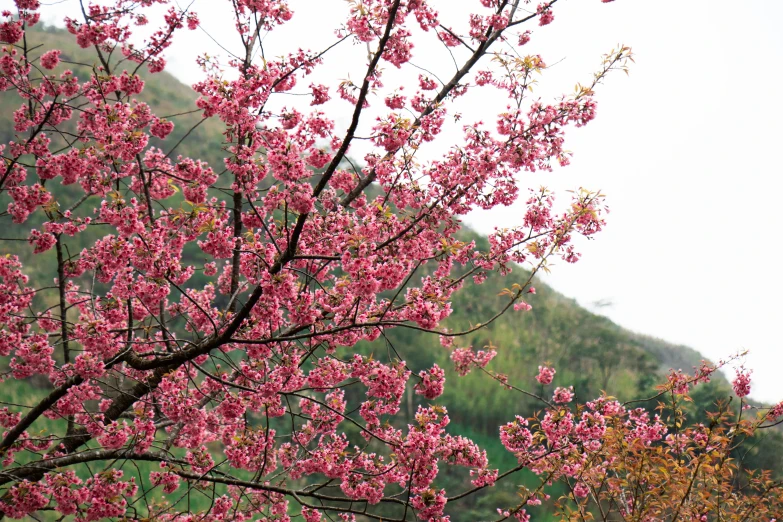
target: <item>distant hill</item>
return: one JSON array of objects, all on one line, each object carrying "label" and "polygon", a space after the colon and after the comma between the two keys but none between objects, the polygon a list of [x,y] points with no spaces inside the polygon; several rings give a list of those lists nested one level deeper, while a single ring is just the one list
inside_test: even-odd
[{"label": "distant hill", "polygon": [[[135,98],[149,104],[157,116],[166,118],[175,123],[175,128],[164,142],[151,136],[150,146],[159,148],[165,153],[170,153],[174,161],[178,155],[206,161],[219,173],[224,170],[225,142],[222,122],[216,119],[204,119],[194,103],[198,95],[190,86],[184,84],[168,73],[149,74],[144,66],[137,72],[145,81],[144,91]],[[52,73],[58,75],[69,68],[81,83],[88,80],[93,68],[99,66],[94,49],[82,49],[71,34],[64,30],[38,24],[26,32],[30,59],[34,64],[42,54],[51,49],[61,49],[61,62]],[[20,256],[26,268],[26,272],[33,280],[51,277],[49,267],[56,262],[54,248],[35,257],[25,243],[4,241],[0,240],[0,248],[4,252],[13,251]],[[15,91],[0,92],[0,143],[6,144],[10,141],[24,139],[26,135],[18,136],[14,129],[13,114],[25,102]],[[6,220],[0,238],[27,238],[31,228],[39,228],[46,218],[43,212],[37,211],[23,225],[15,225]],[[83,193],[77,185],[64,186],[57,184],[53,194],[61,209],[70,207]],[[92,227],[68,241],[69,251],[74,254],[106,233],[99,227]],[[133,71],[137,64],[127,61],[117,64],[120,57],[110,55],[109,62],[120,72],[124,70]],[[48,132],[47,136],[53,141],[50,150],[57,150],[65,145],[65,141],[55,133]],[[92,206],[86,205],[76,211],[75,215],[92,216]],[[0,209],[5,210],[11,199],[3,193],[0,197]],[[183,198],[175,196],[166,201],[168,205],[178,207]],[[199,248],[194,243],[188,251],[191,255],[198,255]],[[77,116],[69,122],[74,131]]]},{"label": "distant hill", "polygon": [[[499,353],[489,367],[508,376],[509,381],[533,389],[539,364],[549,362],[557,369],[556,384],[573,385],[579,400],[590,400],[603,391],[626,400],[637,399],[654,395],[654,388],[669,368],[689,370],[701,363],[703,357],[694,350],[625,330],[605,317],[591,312],[537,280],[535,284],[536,294],[525,299],[534,307],[528,312],[510,310],[486,328],[458,340],[457,345],[479,348],[492,344]],[[491,430],[509,418],[507,397],[518,401],[520,412],[538,408],[531,400],[502,391],[500,384],[474,371],[466,377],[452,377],[447,388],[444,404],[459,404],[462,397],[470,396],[472,408],[464,413],[450,409],[452,418]],[[490,276],[482,285],[468,285],[457,293],[453,301],[454,312],[443,325],[458,331],[489,318],[506,303],[508,298],[499,295],[504,288],[527,280],[530,272],[516,266],[507,277]],[[423,336],[416,331],[395,328],[386,335],[405,360],[418,367],[436,362],[441,366],[450,367],[448,350],[442,348],[436,336]],[[467,230],[464,238],[487,246],[486,239]],[[729,387],[722,375],[717,375],[714,384]]]},{"label": "distant hill", "polygon": [[[528,312],[508,312],[488,327],[457,341],[460,346],[493,346],[499,353],[488,369],[507,375],[510,382],[537,393],[546,393],[534,379],[539,364],[549,361],[557,370],[555,385],[573,385],[580,401],[589,400],[604,391],[623,400],[641,399],[655,394],[654,387],[669,368],[688,370],[700,364],[702,356],[694,350],[623,329],[605,317],[593,313],[540,282],[535,282],[537,293],[527,300],[534,308]],[[507,469],[516,462],[498,443],[498,426],[512,420],[515,414],[532,415],[540,406],[528,398],[506,390],[495,381],[477,371],[460,378],[453,372],[448,350],[439,345],[438,337],[400,328],[387,331],[387,337],[371,344],[362,344],[357,350],[387,355],[393,349],[414,368],[421,369],[436,363],[447,370],[446,393],[436,402],[448,406],[452,432],[469,435],[488,448],[493,465]],[[196,93],[166,72],[151,76],[142,70],[147,86],[138,98],[150,104],[158,115],[170,117],[176,124],[175,131],[163,142],[152,143],[166,152],[192,129],[175,153],[205,160],[219,173],[223,168],[223,138],[219,121],[203,120],[200,112],[193,112]],[[487,319],[506,302],[507,298],[499,295],[504,288],[527,280],[529,273],[517,266],[506,278],[489,277],[483,285],[469,285],[457,294],[453,302],[454,314],[445,321],[445,327],[463,329]],[[60,72],[67,66],[78,76],[94,66],[93,51],[80,49],[71,35],[55,28],[38,28],[27,34],[36,57],[51,48],[62,49]],[[515,485],[524,482],[524,476],[514,483],[500,484],[475,500],[461,512],[452,514],[452,521],[475,520],[496,507],[515,502]],[[769,433],[743,457],[747,463],[783,471],[783,443],[779,433]],[[40,283],[53,259],[54,250],[32,257],[32,248],[25,243],[0,240],[0,253],[14,252],[21,256],[34,283]],[[691,409],[697,419],[704,418],[703,412],[716,398],[726,396],[730,387],[723,375],[716,375],[712,382],[696,389]],[[13,114],[22,101],[13,93],[0,93],[0,142],[5,143],[14,139]],[[32,217],[25,225],[7,227],[0,236],[23,238],[43,220],[41,215]],[[99,232],[91,230],[74,238],[73,252],[94,241]],[[420,397],[410,394],[404,412],[410,418]],[[465,238],[487,246],[486,239],[466,229]],[[66,186],[55,193],[56,199],[66,201],[72,197]],[[5,208],[8,199],[0,197],[0,208]],[[651,402],[645,407],[654,408],[657,403]],[[187,255],[199,256],[196,249]]]},{"label": "distant hill", "polygon": [[[535,308],[529,313],[510,313],[495,324],[470,338],[470,342],[479,346],[491,342],[499,347],[498,361],[510,368],[509,377],[529,378],[542,360],[548,360],[562,368],[561,376],[572,370],[574,378],[584,380],[584,393],[596,392],[588,382],[598,382],[610,393],[626,391],[628,386],[644,389],[646,383],[639,375],[670,367],[687,369],[700,363],[701,355],[687,347],[675,346],[660,340],[635,334],[622,329],[605,318],[583,309],[575,302],[538,283],[538,294],[530,299]],[[222,170],[224,137],[221,133],[222,125],[218,120],[203,120],[201,111],[193,112],[197,93],[168,73],[149,74],[143,66],[139,72],[145,80],[145,89],[137,98],[151,105],[156,114],[169,117],[177,126],[164,143],[154,137],[151,144],[167,153],[189,132],[173,153],[207,161],[218,172]],[[50,48],[62,49],[61,62],[55,74],[69,68],[84,80],[93,67],[98,67],[93,49],[80,49],[72,36],[63,30],[38,24],[27,34],[32,60]],[[504,300],[496,295],[505,287],[527,278],[527,273],[519,269],[505,279],[491,278],[482,286],[469,286],[458,294],[454,306],[456,312],[447,322],[455,327],[488,318]],[[13,113],[23,101],[13,92],[0,93],[0,142],[5,143],[16,138],[13,128]],[[5,233],[23,237],[43,220],[43,216],[33,216],[25,224]],[[57,200],[68,200],[68,187],[57,187]],[[394,335],[402,342],[411,334],[398,330]],[[466,237],[485,243],[484,238],[466,231]],[[118,68],[132,70],[136,64],[124,61]],[[21,252],[26,261],[33,261],[25,246]],[[86,242],[94,240],[91,233],[78,235]],[[116,55],[110,61],[116,63]]]}]

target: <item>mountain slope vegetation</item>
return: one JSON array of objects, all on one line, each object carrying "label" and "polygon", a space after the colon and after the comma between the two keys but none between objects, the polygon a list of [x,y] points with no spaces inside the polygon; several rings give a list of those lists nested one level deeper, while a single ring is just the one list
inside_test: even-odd
[{"label": "mountain slope vegetation", "polygon": [[[656,395],[655,385],[661,381],[669,368],[688,370],[699,365],[702,357],[692,349],[625,330],[608,319],[591,312],[540,282],[535,282],[536,294],[529,296],[531,311],[509,311],[486,327],[456,340],[458,346],[495,349],[498,354],[486,370],[503,375],[510,383],[538,394],[552,393],[533,380],[540,364],[547,362],[557,369],[555,385],[573,386],[578,401],[590,400],[603,392],[624,400],[640,400]],[[357,346],[361,352],[401,358],[416,372],[436,364],[447,370],[446,392],[436,403],[448,406],[452,433],[468,435],[488,449],[491,462],[502,471],[515,465],[515,458],[504,451],[498,440],[498,428],[518,415],[532,416],[540,407],[535,399],[508,390],[495,379],[477,370],[462,378],[457,375],[449,358],[449,350],[441,346],[437,337],[409,329],[398,328],[387,332],[378,341]],[[165,141],[150,144],[175,157],[179,154],[209,162],[216,172],[223,171],[224,140],[219,122],[203,119],[193,104],[197,94],[166,72],[145,76],[146,86],[139,99],[150,104],[158,115],[168,115],[177,127]],[[507,277],[490,276],[482,285],[469,285],[456,294],[453,304],[454,313],[446,320],[444,327],[462,331],[488,319],[508,302],[502,289],[527,280],[529,272],[516,266]],[[24,239],[46,219],[44,215],[35,215],[23,225],[12,226],[0,233],[0,252],[20,255],[34,286],[48,285],[37,268],[54,263],[54,249],[36,256]],[[63,50],[61,69],[70,67],[78,77],[80,69],[96,67],[92,51],[80,49],[70,35],[52,27],[30,32],[35,56],[53,47]],[[515,502],[517,485],[526,481],[524,476],[517,481],[501,483],[452,516],[452,520],[475,520],[480,510]],[[779,433],[771,431],[742,457],[751,466],[783,470],[783,442]],[[720,374],[708,384],[695,389],[691,411],[698,420],[716,399],[730,395],[730,385]],[[0,143],[17,139],[13,130],[13,113],[22,101],[15,93],[0,93]],[[2,401],[12,403],[39,396],[49,386],[48,382],[26,382],[35,391],[17,390],[13,397],[0,397]],[[98,225],[73,239],[71,255],[103,235]],[[77,195],[63,187],[54,195],[61,208],[67,208]],[[410,419],[423,399],[410,393],[405,415]],[[464,239],[486,244],[486,239],[466,229]],[[182,197],[174,197],[171,206],[183,204]],[[445,481],[463,481],[464,477],[448,476]],[[657,400],[641,403],[654,410]],[[200,252],[196,249],[188,254],[197,260]],[[0,199],[0,211],[9,201]],[[65,137],[55,137],[65,147]]]}]

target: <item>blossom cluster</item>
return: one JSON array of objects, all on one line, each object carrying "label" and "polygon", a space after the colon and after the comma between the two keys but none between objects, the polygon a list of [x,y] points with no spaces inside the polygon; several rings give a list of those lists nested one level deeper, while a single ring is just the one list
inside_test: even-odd
[{"label": "blossom cluster", "polygon": [[[422,520],[448,521],[449,495],[436,480],[443,466],[463,467],[473,489],[491,487],[501,476],[475,441],[448,432],[449,416],[440,403],[450,367],[412,367],[390,347],[378,358],[356,347],[362,342],[385,341],[388,329],[406,327],[442,336],[457,375],[488,367],[497,350],[457,346],[453,340],[482,326],[443,331],[440,324],[451,315],[453,296],[462,286],[509,273],[514,263],[529,263],[534,273],[552,257],[578,261],[578,237],[590,237],[602,230],[606,211],[602,194],[580,189],[562,204],[545,188],[520,199],[520,175],[568,164],[565,130],[590,123],[597,112],[592,88],[631,57],[627,47],[607,56],[591,87],[557,100],[528,100],[529,85],[546,67],[543,57],[501,50],[516,26],[528,21],[510,3],[482,0],[461,28],[445,28],[433,3],[426,0],[369,0],[350,2],[335,42],[318,51],[297,50],[276,56],[263,48],[262,33],[283,30],[296,13],[288,0],[236,0],[226,3],[244,50],[224,61],[204,55],[194,111],[222,133],[222,165],[176,154],[178,142],[190,134],[177,115],[157,114],[145,91],[147,78],[166,69],[166,54],[177,34],[202,23],[190,7],[166,0],[89,2],[64,20],[67,36],[96,57],[87,68],[64,50],[34,47],[35,27],[47,6],[36,0],[16,0],[0,21],[0,92],[14,100],[13,140],[1,145],[0,189],[10,230],[25,230],[13,243],[30,252],[0,257],[0,354],[3,386],[46,383],[52,391],[36,404],[0,409],[3,496],[0,514],[18,519],[47,509],[85,521],[136,516],[143,502],[151,520],[288,520],[293,497],[307,522],[329,519],[322,501],[338,498],[401,505]],[[594,452],[613,418],[624,415],[633,435],[651,444],[665,436],[660,419],[602,404],[579,411],[571,388],[560,387],[539,423],[540,437],[522,416],[501,430],[502,444],[538,473],[555,469],[547,450]],[[460,239],[460,219],[472,210],[516,203],[525,203],[518,226],[496,230],[485,249]],[[391,86],[386,64],[407,73],[420,50],[433,40],[466,54],[450,81],[417,70],[407,88]],[[460,137],[424,163],[416,152],[443,143],[446,127],[460,119],[456,105],[467,92],[500,91],[509,107],[484,122],[467,120],[456,127]],[[325,79],[331,48],[358,42],[369,49],[365,73],[356,80]],[[212,496],[208,513],[186,514],[150,501],[149,486],[169,498],[211,483],[226,491]],[[87,479],[74,471],[85,464],[120,461],[156,462],[160,467],[137,480],[135,466],[108,467]],[[508,291],[508,310],[530,310],[535,291],[529,281]],[[552,2],[545,2],[529,18],[544,26],[553,22]],[[405,393],[417,394],[418,410],[407,420],[401,413]],[[578,479],[579,497],[588,481],[575,466],[562,475]],[[322,488],[294,490],[302,478],[325,481]],[[349,502],[337,512],[345,521],[361,513]],[[542,366],[537,381],[551,385],[556,371]],[[350,157],[360,139],[368,146],[361,158]],[[304,94],[305,104],[289,103],[290,94]]]}]

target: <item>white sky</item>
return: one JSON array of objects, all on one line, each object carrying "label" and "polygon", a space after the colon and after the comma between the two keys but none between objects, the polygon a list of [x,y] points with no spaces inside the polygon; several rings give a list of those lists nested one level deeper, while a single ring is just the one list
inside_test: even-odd
[{"label": "white sky", "polygon": [[[585,128],[566,133],[566,147],[574,153],[571,166],[548,174],[527,175],[520,182],[533,187],[543,184],[560,191],[581,186],[604,191],[612,211],[607,229],[592,242],[582,245],[583,259],[575,265],[557,264],[546,282],[588,307],[602,299],[613,304],[599,310],[624,327],[692,347],[714,360],[748,348],[747,366],[754,369],[753,398],[772,402],[783,399],[780,323],[783,276],[780,266],[783,183],[778,156],[783,149],[783,106],[780,102],[783,56],[783,2],[772,0],[621,0],[605,5],[598,0],[562,0],[554,7],[555,22],[547,27],[532,26],[534,39],[523,49],[555,65],[545,72],[535,93],[545,101],[561,93],[571,93],[576,82],[588,83],[603,54],[621,42],[634,48],[636,60],[629,77],[615,73],[598,90],[599,116]],[[267,58],[298,48],[320,49],[345,17],[347,3],[340,0],[292,0],[295,17],[288,29],[269,35],[265,41]],[[190,84],[201,77],[193,61],[197,53],[225,54],[202,32],[182,33],[167,54],[171,72]],[[195,0],[193,6],[209,33],[229,49],[237,49],[226,1]],[[363,48],[346,43],[327,58],[328,70],[332,77],[361,79]],[[495,225],[510,226],[520,221],[521,206],[471,214],[467,222],[482,232],[490,232]],[[477,0],[432,1],[453,26],[461,29]],[[467,121],[484,118],[491,127],[493,102],[481,97],[461,108]],[[414,59],[446,77],[454,69],[448,54],[438,53]],[[50,22],[78,14],[78,2],[66,0],[51,7],[57,16],[44,16]],[[409,67],[399,75],[387,64],[386,86],[398,85],[420,72]],[[346,109],[345,101],[332,101],[326,108]],[[0,0],[0,9],[12,6],[12,0]],[[444,133],[444,147],[454,134]],[[284,103],[299,103],[291,96]],[[346,69],[352,62],[360,68]]]}]

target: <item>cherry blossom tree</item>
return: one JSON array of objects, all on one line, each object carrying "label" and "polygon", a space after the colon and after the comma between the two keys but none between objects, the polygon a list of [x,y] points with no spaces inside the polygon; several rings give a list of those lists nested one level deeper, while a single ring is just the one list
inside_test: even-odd
[{"label": "cherry blossom tree", "polygon": [[[447,508],[527,468],[542,478],[538,489],[521,491],[518,504],[497,507],[497,519],[528,520],[531,505],[555,500],[565,520],[617,513],[632,520],[707,519],[716,511],[739,520],[780,515],[780,485],[764,474],[750,475],[740,496],[731,480],[738,468],[728,456],[738,436],[778,423],[783,407],[762,412],[756,421],[734,421],[723,407],[712,425],[683,429],[677,404],[716,368],[707,365],[692,376],[673,374],[658,396],[671,397],[668,417],[602,397],[582,405],[567,383],[556,383],[556,370],[542,365],[538,380],[553,396],[539,396],[542,412],[521,412],[498,430],[502,445],[517,457],[520,466],[504,471],[490,468],[486,451],[467,438],[449,433],[447,406],[437,402],[446,381],[442,367],[412,368],[393,354],[379,359],[357,353],[357,342],[377,340],[394,327],[438,335],[460,375],[478,369],[511,390],[533,394],[490,369],[494,352],[461,345],[461,338],[506,313],[524,313],[533,297],[532,277],[553,257],[578,261],[577,240],[600,232],[606,210],[602,194],[579,188],[563,205],[545,188],[527,191],[522,174],[567,164],[564,129],[586,125],[596,116],[595,89],[611,71],[625,70],[632,52],[622,45],[605,56],[593,78],[570,95],[549,102],[531,97],[530,88],[546,67],[542,57],[524,52],[537,27],[553,23],[560,7],[555,0],[534,6],[520,0],[479,0],[460,26],[448,27],[427,0],[365,0],[348,2],[344,24],[321,49],[272,58],[262,38],[298,15],[296,2],[283,0],[230,0],[221,7],[235,13],[235,36],[244,50],[223,63],[204,55],[195,110],[223,125],[226,159],[222,166],[176,155],[177,144],[166,140],[176,123],[135,98],[145,89],[142,75],[165,69],[165,54],[178,32],[199,27],[197,13],[168,0],[117,0],[112,4],[87,4],[63,22],[81,47],[94,51],[97,65],[54,73],[62,64],[61,50],[31,48],[25,34],[45,9],[38,0],[15,0],[16,10],[1,13],[0,88],[19,97],[12,142],[1,145],[0,191],[7,200],[6,224],[23,225],[33,214],[47,217],[15,246],[57,255],[43,284],[33,284],[17,252],[0,257],[0,348],[4,387],[26,386],[33,378],[50,383],[46,396],[29,404],[5,404],[0,410],[2,471],[0,475],[0,512],[11,519],[50,512],[86,521],[110,518],[129,520],[448,520]],[[514,263],[530,265],[530,279],[507,290],[507,306],[461,330],[444,330],[440,324],[451,312],[450,297],[465,284],[480,284],[490,273],[506,274]],[[488,250],[460,240],[460,218],[473,209],[509,205],[521,199],[526,206],[519,222],[492,233]],[[441,131],[459,118],[454,106],[477,90],[507,100],[505,109],[481,122],[459,122],[460,138],[421,158],[443,141]],[[329,53],[352,42],[368,47],[362,78],[314,83]],[[436,46],[447,49],[455,61],[452,77],[442,79],[411,63],[418,52]],[[466,467],[466,489],[448,492],[436,486],[440,466]],[[398,414],[405,391],[431,400],[406,424]],[[412,85],[385,85],[386,68],[417,71]],[[296,108],[279,101],[294,92],[307,94],[310,106]],[[568,484],[570,494],[550,500],[548,488],[555,482]],[[143,42],[133,37],[138,26],[158,26]],[[751,381],[743,370],[734,386],[744,396]],[[207,499],[206,508],[190,509],[191,494]],[[96,228],[100,234],[81,249],[72,248]],[[358,162],[350,156],[360,141],[368,151]],[[71,184],[79,196],[69,199],[63,188]],[[165,150],[150,145],[153,137],[168,146]]]}]

